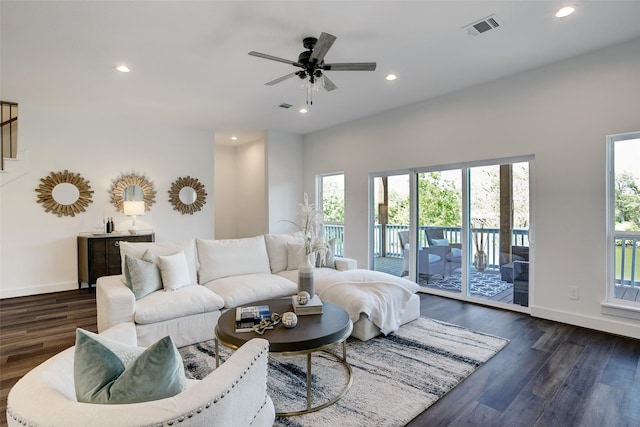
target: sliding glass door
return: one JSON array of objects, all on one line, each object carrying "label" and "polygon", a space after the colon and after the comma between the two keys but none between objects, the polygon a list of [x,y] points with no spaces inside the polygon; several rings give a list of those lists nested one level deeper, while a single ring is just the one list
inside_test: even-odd
[{"label": "sliding glass door", "polygon": [[407,174],[377,176],[372,178],[372,211],[373,215],[372,238],[373,269],[407,277],[417,282],[424,291],[468,299],[476,299],[525,306],[529,305],[530,230],[529,169],[530,157],[516,160],[470,164],[452,168],[414,170]]}]

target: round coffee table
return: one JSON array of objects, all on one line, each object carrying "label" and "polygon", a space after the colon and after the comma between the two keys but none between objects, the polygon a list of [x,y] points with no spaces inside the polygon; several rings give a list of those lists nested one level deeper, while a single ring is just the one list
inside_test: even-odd
[{"label": "round coffee table", "polygon": [[[323,314],[299,316],[296,328],[288,329],[281,324],[276,325],[273,330],[266,330],[263,335],[253,332],[235,332],[235,308],[227,311],[221,315],[215,329],[215,340],[216,366],[219,365],[219,342],[232,349],[236,349],[253,338],[260,337],[269,341],[269,353],[275,353],[285,355],[294,355],[305,354],[307,358],[307,373],[306,377],[307,399],[307,406],[305,410],[288,412],[280,412],[275,415],[284,417],[303,414],[317,411],[333,404],[343,397],[351,387],[352,383],[351,368],[347,361],[346,348],[346,340],[352,332],[353,325],[347,312],[339,306],[323,301]],[[332,356],[346,367],[348,381],[346,385],[337,396],[318,406],[312,407],[311,388],[311,354],[317,351],[322,351]],[[291,298],[260,301],[248,304],[245,306],[268,305],[272,313],[282,314],[288,311],[293,311]],[[342,343],[342,356],[338,355],[328,350],[331,346]]]}]

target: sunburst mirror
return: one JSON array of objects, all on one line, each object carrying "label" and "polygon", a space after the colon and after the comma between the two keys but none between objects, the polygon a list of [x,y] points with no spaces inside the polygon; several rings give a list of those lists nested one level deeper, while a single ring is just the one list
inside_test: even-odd
[{"label": "sunburst mirror", "polygon": [[151,206],[155,203],[155,191],[153,183],[143,175],[139,175],[135,173],[131,173],[122,175],[113,181],[110,192],[111,194],[111,203],[116,207],[117,211],[123,213],[123,201],[144,201],[145,205],[145,211],[149,211]]},{"label": "sunburst mirror", "polygon": [[192,214],[201,210],[205,203],[207,194],[204,186],[198,179],[189,176],[185,177],[181,177],[172,183],[171,187],[169,190],[169,200],[174,209],[184,214]]},{"label": "sunburst mirror", "polygon": [[41,183],[35,190],[38,194],[38,198],[37,202],[41,203],[46,212],[50,212],[60,217],[65,216],[73,216],[85,211],[87,206],[92,202],[92,196],[93,192],[89,183],[78,173],[73,173],[65,170],[62,172],[52,172],[46,177],[40,179]]}]

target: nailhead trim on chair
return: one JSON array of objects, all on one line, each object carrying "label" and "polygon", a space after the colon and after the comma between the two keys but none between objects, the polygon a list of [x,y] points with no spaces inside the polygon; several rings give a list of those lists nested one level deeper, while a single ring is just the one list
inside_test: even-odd
[{"label": "nailhead trim on chair", "polygon": [[[216,403],[226,395],[230,393],[232,388],[248,373],[250,368],[248,368],[235,380],[230,389],[225,391],[221,395],[206,403],[204,407],[200,407],[195,410],[185,414],[183,414],[176,418],[152,425],[146,427],[157,427],[172,426],[177,423],[181,423],[187,419],[191,418],[195,415],[202,413],[202,411],[210,408],[212,404]],[[40,427],[35,423],[27,420],[15,413],[10,406],[7,406],[7,414],[14,420],[27,427]],[[258,359],[266,352],[268,352],[268,345],[262,349],[262,350],[253,360],[250,365],[253,366]],[[266,395],[262,405],[261,409],[265,406],[266,402]],[[254,417],[250,424],[252,424],[256,417]]]},{"label": "nailhead trim on chair", "polygon": [[[232,387],[221,394],[221,395],[206,403],[204,409],[199,407],[196,411],[197,414],[199,414],[205,409],[209,409],[212,404],[216,404],[219,400],[224,398],[228,394],[229,394],[236,384],[238,384],[243,377],[249,372],[250,368],[246,368],[244,372],[237,378],[231,386]],[[157,424],[155,427],[173,426],[176,422],[179,423],[183,422],[186,419],[184,414],[176,419],[169,420],[162,423]],[[254,366],[255,362],[266,352],[268,352],[268,345],[262,349],[259,354],[255,356],[253,360],[250,364],[250,366]],[[190,418],[195,415],[193,411],[186,415],[186,417]],[[261,406],[261,410],[266,404],[266,394],[265,398]],[[252,424],[256,417],[254,416],[250,424]],[[148,427],[154,427],[153,425]]]}]

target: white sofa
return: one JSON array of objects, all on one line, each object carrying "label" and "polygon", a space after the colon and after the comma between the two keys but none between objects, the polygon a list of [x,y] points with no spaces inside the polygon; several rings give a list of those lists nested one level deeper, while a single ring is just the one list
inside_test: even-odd
[{"label": "white sofa", "polygon": [[[299,233],[287,234],[269,234],[248,238],[220,240],[192,240],[170,243],[140,243],[120,242],[121,254],[141,258],[148,249],[157,256],[183,251],[187,259],[189,284],[171,292],[159,290],[137,300],[120,275],[102,277],[97,280],[96,291],[98,330],[102,331],[121,322],[135,323],[139,343],[146,346],[169,334],[178,347],[213,339],[215,325],[223,310],[260,300],[290,296],[297,292],[297,273],[296,253],[292,251],[303,239]],[[316,292],[324,300],[336,303],[349,311],[354,323],[354,336],[364,341],[382,333],[392,332],[400,325],[420,317],[419,297],[415,294],[419,288],[415,283],[384,273],[357,269],[355,260],[336,257],[334,268],[324,267],[314,269]],[[380,295],[379,289],[363,295],[373,285],[388,287],[389,301],[371,301],[374,295]],[[346,292],[348,288],[359,304],[346,300],[340,289]],[[381,313],[386,316],[386,322],[380,321]],[[393,310],[386,309],[391,303]],[[355,292],[356,285],[361,292]]]},{"label": "white sofa", "polygon": [[[81,427],[120,426],[208,426],[216,425],[233,426],[272,426],[275,418],[273,402],[266,392],[268,342],[263,339],[253,339],[232,354],[225,363],[202,380],[188,380],[187,389],[173,397],[147,402],[131,404],[101,404],[79,403],[76,398],[74,383],[74,346],[47,360],[20,379],[9,392],[7,404],[7,422],[9,427],[25,426]],[[129,345],[137,345],[136,332],[133,323],[123,323],[104,331],[103,335]]]}]

